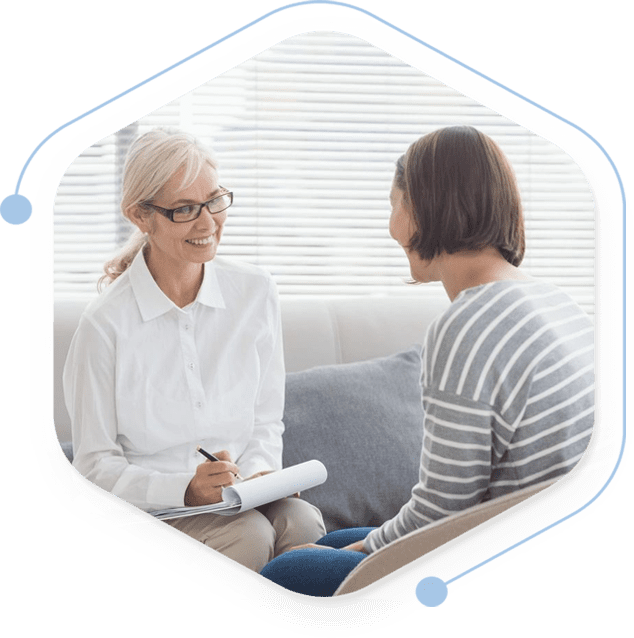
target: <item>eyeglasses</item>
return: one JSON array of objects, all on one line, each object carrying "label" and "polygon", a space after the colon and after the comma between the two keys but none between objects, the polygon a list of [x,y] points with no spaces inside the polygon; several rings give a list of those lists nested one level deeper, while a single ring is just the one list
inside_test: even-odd
[{"label": "eyeglasses", "polygon": [[173,209],[166,209],[144,201],[141,206],[152,209],[166,217],[171,221],[175,223],[184,223],[193,221],[199,217],[205,206],[213,215],[224,211],[232,205],[233,201],[233,192],[226,191],[221,194],[204,203],[187,205]]}]

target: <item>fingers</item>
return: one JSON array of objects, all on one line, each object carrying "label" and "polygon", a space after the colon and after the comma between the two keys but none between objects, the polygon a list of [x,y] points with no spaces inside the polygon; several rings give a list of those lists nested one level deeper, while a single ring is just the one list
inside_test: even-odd
[{"label": "fingers", "polygon": [[206,462],[199,465],[194,476],[190,482],[186,491],[185,498],[186,505],[204,505],[222,501],[222,491],[224,487],[235,484],[235,475],[230,471],[210,471],[213,466],[218,466],[226,462]]},{"label": "fingers", "polygon": [[[216,453],[215,455],[218,459],[223,461],[232,462],[229,452],[225,450]],[[234,464],[233,466],[234,468],[232,471],[237,479],[242,480],[246,480],[240,475],[238,466]]]},{"label": "fingers", "polygon": [[239,470],[238,466],[232,462],[228,452],[224,450],[213,454],[219,461],[207,460],[197,466],[195,474],[187,488],[184,502],[188,505],[202,505],[222,501],[222,489],[235,483]]},{"label": "fingers", "polygon": [[231,460],[231,456],[227,450],[222,450],[219,452],[214,452],[214,456],[219,460],[215,461],[208,460],[201,464],[204,467],[199,466],[199,470],[208,475],[215,474],[219,474],[225,472],[230,472],[235,476],[239,475],[240,470],[236,464]]},{"label": "fingers", "polygon": [[196,470],[196,476],[200,482],[212,487],[218,487],[232,485],[235,483],[237,468],[233,463],[221,462],[214,462],[206,461],[198,466]]}]

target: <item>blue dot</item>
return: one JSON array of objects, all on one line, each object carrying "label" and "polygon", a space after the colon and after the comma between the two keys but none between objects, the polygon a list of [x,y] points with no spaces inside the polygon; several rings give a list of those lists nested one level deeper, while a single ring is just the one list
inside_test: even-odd
[{"label": "blue dot", "polygon": [[416,595],[419,601],[426,606],[431,607],[435,607],[443,603],[447,597],[448,591],[447,586],[444,581],[436,577],[427,577],[419,582],[416,588]]},{"label": "blue dot", "polygon": [[30,201],[22,195],[14,194],[5,198],[0,205],[0,214],[8,223],[15,224],[21,224],[28,220],[32,211],[32,207]]}]

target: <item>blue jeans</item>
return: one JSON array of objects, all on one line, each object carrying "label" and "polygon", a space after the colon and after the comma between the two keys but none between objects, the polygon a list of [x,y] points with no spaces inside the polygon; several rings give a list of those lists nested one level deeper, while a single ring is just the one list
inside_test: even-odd
[{"label": "blue jeans", "polygon": [[289,551],[275,558],[262,569],[260,574],[266,578],[289,590],[307,595],[325,597],[332,596],[340,584],[353,569],[366,557],[366,553],[339,549],[365,538],[374,527],[362,527],[334,531],[319,539],[316,543],[333,549],[308,548]]}]

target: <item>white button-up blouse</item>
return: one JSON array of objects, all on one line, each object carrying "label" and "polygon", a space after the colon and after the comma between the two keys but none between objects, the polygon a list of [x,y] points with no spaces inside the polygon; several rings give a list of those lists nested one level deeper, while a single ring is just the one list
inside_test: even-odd
[{"label": "white button-up blouse", "polygon": [[195,302],[184,310],[177,307],[157,286],[140,251],[127,271],[115,280],[83,313],[69,350],[63,377],[65,399],[72,423],[74,466],[90,481],[145,510],[184,505],[184,492],[203,458],[195,449],[199,445],[211,452],[227,449],[245,477],[262,470],[281,469],[285,373],[283,358],[280,312],[276,288],[269,274],[254,266],[217,258],[205,264],[204,278]]}]

